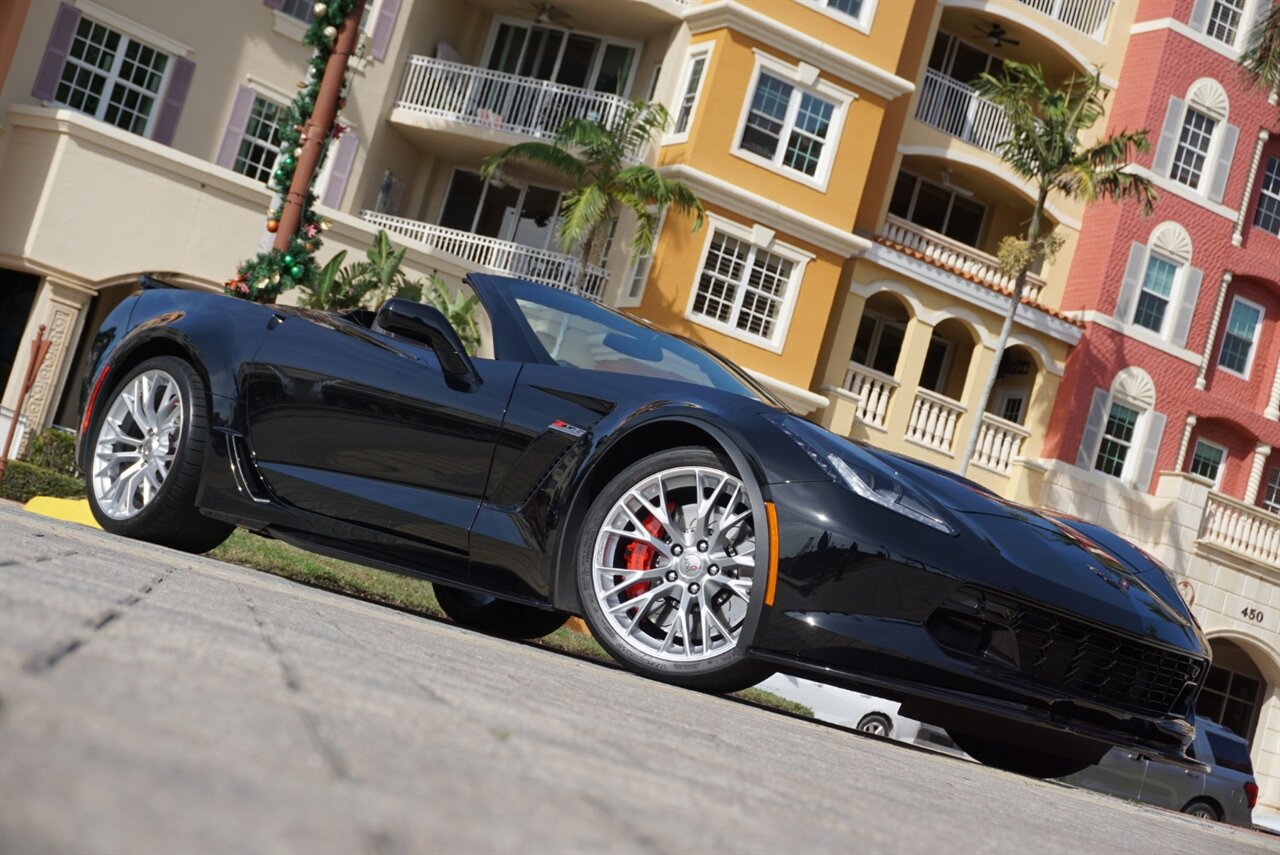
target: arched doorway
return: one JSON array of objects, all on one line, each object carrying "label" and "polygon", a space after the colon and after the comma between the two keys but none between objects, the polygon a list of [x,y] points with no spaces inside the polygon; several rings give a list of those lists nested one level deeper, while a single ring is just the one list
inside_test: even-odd
[{"label": "arched doorway", "polygon": [[882,291],[867,299],[859,325],[850,359],[854,365],[869,368],[891,377],[895,375],[910,315],[906,306],[901,298],[891,293]]}]

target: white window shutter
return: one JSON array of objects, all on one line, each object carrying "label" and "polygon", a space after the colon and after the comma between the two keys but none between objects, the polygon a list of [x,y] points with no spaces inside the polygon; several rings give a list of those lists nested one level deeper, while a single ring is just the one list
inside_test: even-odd
[{"label": "white window shutter", "polygon": [[1188,22],[1190,28],[1197,32],[1205,32],[1213,0],[1195,0]]},{"label": "white window shutter", "polygon": [[348,129],[336,142],[330,144],[336,146],[336,151],[330,152],[333,162],[328,181],[320,203],[332,208],[340,208],[359,143],[357,135]]},{"label": "white window shutter", "polygon": [[1159,139],[1153,164],[1153,170],[1158,176],[1166,177],[1170,170],[1178,142],[1179,134],[1184,117],[1184,100],[1170,96],[1169,103]]},{"label": "white window shutter", "polygon": [[1172,343],[1178,346],[1185,346],[1201,286],[1203,275],[1203,271],[1197,268],[1192,267],[1187,270],[1185,284],[1182,291],[1181,299],[1172,335]]},{"label": "white window shutter", "polygon": [[1135,304],[1141,288],[1141,281],[1148,255],[1148,247],[1136,241],[1132,243],[1125,271],[1121,289],[1117,299],[1115,317],[1122,323],[1126,324],[1132,322]]},{"label": "white window shutter", "polygon": [[218,165],[228,168],[233,168],[256,97],[256,91],[249,86],[240,85],[234,98],[229,118],[215,160]]},{"label": "white window shutter", "polygon": [[1108,396],[1107,391],[1101,388],[1095,388],[1092,394],[1092,398],[1076,461],[1077,466],[1084,469],[1092,469],[1105,419]]},{"label": "white window shutter", "polygon": [[1165,414],[1153,411],[1144,414],[1141,418],[1148,422],[1143,441],[1137,474],[1134,483],[1135,488],[1144,492],[1148,490],[1155,467],[1160,445],[1166,424],[1166,418]]},{"label": "white window shutter", "polygon": [[1212,202],[1222,202],[1230,170],[1231,163],[1238,140],[1239,128],[1233,125],[1226,125],[1223,130],[1223,139],[1214,168],[1208,196]]}]

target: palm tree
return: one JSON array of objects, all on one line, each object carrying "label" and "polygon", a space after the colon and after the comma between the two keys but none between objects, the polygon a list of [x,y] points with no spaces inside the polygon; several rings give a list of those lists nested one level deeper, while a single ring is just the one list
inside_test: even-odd
[{"label": "palm tree", "polygon": [[1260,87],[1270,91],[1280,90],[1280,4],[1272,5],[1268,14],[1255,24],[1249,35],[1247,48],[1240,58],[1239,62],[1246,75]]},{"label": "palm tree", "polygon": [[1043,213],[1050,193],[1081,200],[1137,198],[1145,216],[1152,211],[1157,196],[1149,180],[1125,170],[1135,153],[1149,150],[1148,131],[1123,131],[1086,146],[1079,136],[1104,116],[1106,92],[1099,74],[1070,77],[1059,89],[1047,85],[1040,67],[1006,60],[1001,78],[984,72],[974,86],[980,95],[1001,107],[1012,129],[1010,138],[1000,145],[1000,156],[1016,174],[1036,188],[1036,200],[1024,238],[1005,238],[1000,247],[1001,265],[1009,274],[1016,274],[1015,288],[1005,315],[994,358],[973,422],[959,469],[964,475],[975,450],[981,425],[1007,344],[1016,312],[1024,292],[1029,269],[1060,247],[1060,240],[1050,231],[1042,232]]},{"label": "palm tree", "polygon": [[576,289],[582,292],[595,243],[623,208],[633,211],[638,223],[629,247],[632,258],[652,252],[662,214],[671,205],[683,213],[695,215],[694,232],[701,228],[705,216],[700,200],[685,184],[663,177],[654,167],[635,162],[633,157],[670,126],[670,116],[662,104],[632,101],[607,125],[593,119],[569,118],[563,122],[552,142],[523,142],[497,152],[485,161],[480,174],[487,180],[508,161],[522,161],[549,169],[574,186],[562,199],[557,238],[563,252],[570,253],[576,248],[581,260]]}]

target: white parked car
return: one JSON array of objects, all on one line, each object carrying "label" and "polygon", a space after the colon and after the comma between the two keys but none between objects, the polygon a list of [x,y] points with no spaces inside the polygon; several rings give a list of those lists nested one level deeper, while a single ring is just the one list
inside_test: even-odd
[{"label": "white parked car", "polygon": [[788,675],[777,674],[758,684],[758,688],[809,707],[819,720],[911,743],[916,742],[921,726],[921,722],[898,715],[900,706],[897,702]]}]

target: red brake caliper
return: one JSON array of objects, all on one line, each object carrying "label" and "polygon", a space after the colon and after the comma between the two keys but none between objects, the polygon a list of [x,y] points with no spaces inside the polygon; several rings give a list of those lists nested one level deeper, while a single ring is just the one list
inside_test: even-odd
[{"label": "red brake caliper", "polygon": [[[651,569],[656,565],[657,551],[648,543],[637,540],[630,543],[625,550],[627,570],[642,571]],[[633,599],[648,590],[654,584],[649,581],[641,581],[627,587],[623,592],[625,599]],[[662,525],[652,514],[647,513],[643,528],[656,538],[662,531]],[[674,510],[674,501],[668,509],[669,513]]]}]

